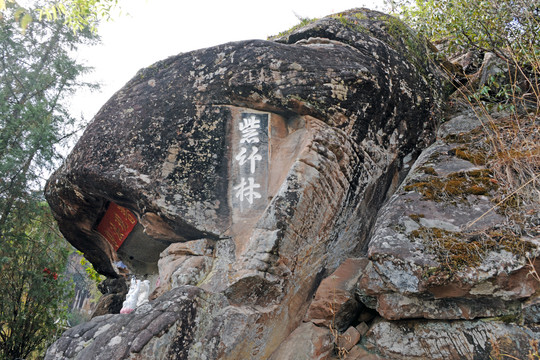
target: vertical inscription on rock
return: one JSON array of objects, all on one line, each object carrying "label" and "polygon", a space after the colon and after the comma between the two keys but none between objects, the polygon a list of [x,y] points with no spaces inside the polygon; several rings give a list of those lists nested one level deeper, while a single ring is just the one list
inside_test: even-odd
[{"label": "vertical inscription on rock", "polygon": [[232,202],[233,209],[245,215],[249,211],[258,210],[262,210],[266,207],[267,201],[268,175],[268,128],[269,114],[265,113],[252,113],[244,112],[234,118],[233,138],[232,174]]}]

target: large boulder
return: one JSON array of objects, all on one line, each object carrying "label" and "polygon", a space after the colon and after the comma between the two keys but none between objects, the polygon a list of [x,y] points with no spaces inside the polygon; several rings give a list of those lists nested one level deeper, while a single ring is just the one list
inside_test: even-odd
[{"label": "large boulder", "polygon": [[[322,279],[337,268],[345,258],[363,255],[378,209],[399,184],[422,149],[432,142],[442,97],[442,77],[426,52],[426,45],[398,20],[377,12],[361,9],[325,17],[270,41],[253,40],[231,43],[174,56],[142,70],[103,106],[65,162],[48,181],[45,193],[65,238],[86,255],[100,273],[118,278],[126,266],[132,274],[152,279],[155,299],[131,314],[101,317],[70,330],[50,348],[46,358],[90,358],[267,359],[303,320],[312,297]],[[321,331],[307,325],[314,333],[304,338],[320,338]]]}]

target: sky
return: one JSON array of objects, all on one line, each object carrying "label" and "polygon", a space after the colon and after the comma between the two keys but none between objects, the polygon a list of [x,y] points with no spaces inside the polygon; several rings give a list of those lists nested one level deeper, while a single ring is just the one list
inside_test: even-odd
[{"label": "sky", "polygon": [[383,0],[243,0],[119,0],[121,14],[113,14],[113,19],[100,25],[98,31],[103,43],[96,46],[81,48],[77,55],[80,61],[95,69],[84,79],[101,83],[101,90],[91,92],[87,90],[77,92],[71,100],[70,109],[73,116],[90,120],[107,100],[141,69],[170,56],[232,41],[255,39],[263,39],[288,29],[300,22],[299,18],[316,18],[357,7],[366,7],[380,10],[384,8]]}]

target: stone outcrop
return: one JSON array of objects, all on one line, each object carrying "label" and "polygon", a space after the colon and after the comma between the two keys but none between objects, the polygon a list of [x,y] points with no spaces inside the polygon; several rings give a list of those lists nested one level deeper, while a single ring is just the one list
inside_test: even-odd
[{"label": "stone outcrop", "polygon": [[[83,250],[86,256],[101,273],[114,277],[117,273],[112,263],[117,254],[95,228],[111,201],[136,213],[145,239],[138,242],[138,252],[132,248],[121,260],[143,271],[149,270],[139,263],[157,263],[160,254],[169,244],[206,238],[216,240],[242,232],[249,233],[255,222],[263,215],[264,203],[279,208],[275,215],[277,223],[284,214],[289,222],[293,211],[278,203],[288,204],[286,185],[301,174],[308,178],[319,173],[329,178],[321,186],[334,192],[329,200],[339,212],[339,197],[347,197],[352,204],[367,187],[361,179],[383,175],[382,169],[392,167],[390,177],[399,170],[404,156],[417,154],[420,148],[431,141],[435,124],[432,111],[440,96],[440,80],[417,40],[399,23],[378,13],[365,11],[321,19],[275,41],[251,41],[227,44],[172,57],[142,70],[100,110],[66,162],[49,180],[46,194],[64,235],[74,246]],[[260,209],[249,218],[234,213],[229,196],[235,184],[230,163],[237,154],[233,154],[233,119],[246,110],[269,115],[270,141],[267,198],[261,201]],[[368,189],[375,202],[377,196],[383,197],[388,184]],[[404,35],[410,37],[419,45],[415,52],[402,44]],[[319,197],[322,202],[329,193],[321,192]],[[239,223],[249,223],[245,230]]]},{"label": "stone outcrop", "polygon": [[521,235],[504,227],[505,217],[495,210],[493,196],[498,185],[491,171],[485,167],[483,151],[470,141],[477,136],[481,124],[469,110],[458,113],[441,127],[439,140],[424,151],[399,189],[381,210],[368,249],[369,264],[363,269],[359,285],[359,291],[364,303],[372,305],[382,317],[392,320],[411,318],[444,319],[469,319],[520,314],[522,300],[534,295],[540,284],[530,273],[529,260],[537,256],[538,237],[525,233]]},{"label": "stone outcrop", "polygon": [[[193,321],[174,320],[154,336],[171,331],[185,334],[184,352],[191,358],[267,359],[279,345],[301,322],[318,283],[348,256],[362,253],[377,210],[422,148],[432,141],[443,81],[421,43],[404,25],[385,15],[367,10],[357,10],[321,19],[272,41],[247,41],[227,44],[172,57],[141,71],[101,109],[64,164],[48,181],[46,195],[64,236],[88,258],[100,272],[111,277],[119,276],[114,264],[120,259],[137,275],[158,281],[155,308],[168,289],[188,289],[195,284],[210,303],[193,310]],[[91,356],[103,345],[117,342],[92,336],[93,346],[82,346],[81,338],[70,338],[68,348],[80,348],[80,356]],[[140,316],[125,315],[125,333],[106,332],[127,344],[130,331],[146,326]],[[122,358],[131,352],[143,354],[149,345],[132,347],[107,358]],[[49,358],[76,355],[58,346],[49,352]],[[113,203],[121,219],[112,233],[115,217],[106,213]],[[127,239],[123,239],[130,223],[135,215],[137,222]],[[188,252],[203,241],[206,247],[200,253]],[[411,42],[418,45],[414,50],[404,44]]]},{"label": "stone outcrop", "polygon": [[98,285],[98,289],[102,294],[96,307],[96,308],[92,314],[92,318],[98,316],[109,314],[119,313],[122,307],[122,304],[128,291],[127,283],[122,279],[112,279],[110,278],[105,280]]},{"label": "stone outcrop", "polygon": [[[534,239],[523,237],[522,248],[512,247],[509,235],[489,226],[502,219],[491,210],[489,195],[496,187],[486,169],[462,149],[463,133],[474,131],[470,114],[460,114],[439,132],[443,137],[424,151],[434,140],[442,103],[444,77],[427,52],[430,47],[396,19],[374,11],[358,9],[317,20],[267,41],[254,40],[226,44],[175,56],[143,69],[102,107],[66,161],[47,182],[46,195],[64,236],[90,260],[98,271],[121,283],[125,274],[117,264],[126,264],[131,275],[151,281],[152,300],[129,314],[107,314],[67,331],[48,351],[45,359],[333,359],[430,358],[435,352],[437,330],[447,339],[462,339],[440,348],[440,358],[456,359],[494,354],[485,334],[494,334],[495,343],[524,329],[513,345],[536,338],[532,327],[473,319],[491,317],[524,318],[534,322],[537,305],[532,296],[538,287],[524,258],[536,256]],[[448,193],[450,181],[455,193]]]},{"label": "stone outcrop", "polygon": [[334,348],[334,340],[330,331],[326,328],[317,326],[312,323],[308,322],[298,326],[290,335],[278,348],[271,357],[272,360],[288,359],[309,360],[318,360],[327,359],[332,355]]},{"label": "stone outcrop", "polygon": [[[534,354],[539,340],[538,293],[540,282],[534,273],[538,267],[535,259],[538,255],[538,233],[524,225],[510,236],[510,227],[505,217],[493,208],[497,184],[490,170],[480,163],[483,143],[480,120],[468,109],[450,109],[448,121],[439,128],[437,141],[422,152],[401,185],[381,209],[364,257],[346,259],[335,272],[322,281],[315,294],[305,318],[306,323],[321,326],[332,334],[337,352],[345,359],[493,359],[509,356],[525,360],[530,351]],[[295,341],[297,350],[308,346],[302,340],[291,336],[286,342]],[[357,344],[350,349],[351,338]],[[492,114],[496,119],[505,115]],[[356,333],[356,329],[361,336],[359,342]]]},{"label": "stone outcrop", "polygon": [[[137,309],[134,313],[128,315],[120,314],[110,314],[97,317],[91,321],[66,331],[60,339],[48,351],[48,357],[66,358],[91,359],[109,359],[134,358],[152,359],[165,358],[186,358],[189,349],[186,345],[190,345],[194,337],[195,323],[197,316],[197,306],[203,306],[205,299],[204,294],[198,287],[187,287],[177,288],[165,294],[152,306],[146,305]],[[176,323],[184,324],[179,328],[172,325]]]},{"label": "stone outcrop", "polygon": [[364,345],[368,350],[375,350],[382,354],[383,358],[398,359],[485,359],[510,358],[526,359],[529,351],[535,352],[535,346],[529,342],[534,339],[538,340],[537,328],[531,329],[513,324],[509,324],[499,321],[456,321],[452,322],[442,321],[423,321],[417,320],[405,322],[401,321],[391,322],[382,320],[375,323],[366,337]]},{"label": "stone outcrop", "polygon": [[355,290],[363,269],[368,265],[367,259],[356,259],[348,258],[331,275],[324,279],[318,287],[306,315],[305,319],[310,321],[316,325],[328,327],[332,326],[339,331],[345,331],[350,324],[352,319],[357,319],[361,305],[358,301],[355,294]]}]

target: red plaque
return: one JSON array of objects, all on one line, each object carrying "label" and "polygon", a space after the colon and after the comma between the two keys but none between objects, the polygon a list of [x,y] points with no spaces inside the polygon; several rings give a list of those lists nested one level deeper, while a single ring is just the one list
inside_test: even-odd
[{"label": "red plaque", "polygon": [[115,251],[120,247],[133,229],[137,222],[135,215],[131,211],[112,202],[111,202],[103,218],[96,229],[100,232],[113,247]]}]

